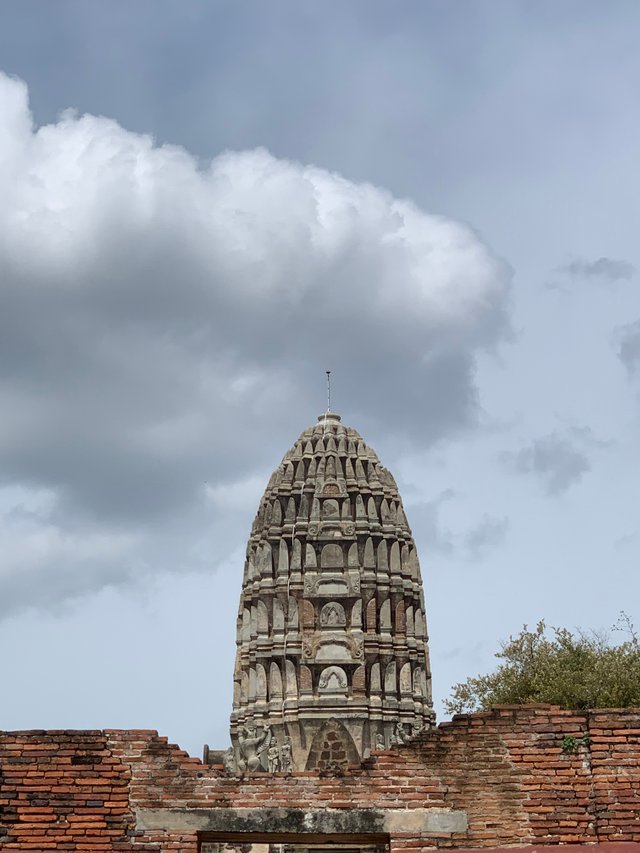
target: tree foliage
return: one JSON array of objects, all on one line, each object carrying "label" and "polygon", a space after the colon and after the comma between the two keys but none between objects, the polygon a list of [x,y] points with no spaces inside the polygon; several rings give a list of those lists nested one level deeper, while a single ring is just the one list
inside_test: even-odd
[{"label": "tree foliage", "polygon": [[502,661],[494,672],[467,680],[454,686],[445,706],[450,714],[484,709],[496,704],[550,703],[564,708],[581,710],[598,707],[619,707],[640,706],[640,646],[637,635],[628,616],[623,612],[613,631],[622,631],[627,636],[621,643],[613,643],[610,634],[579,631],[574,633],[564,628],[554,628],[549,632],[544,621],[540,621],[532,632],[525,625],[518,635],[510,638],[495,655]]}]

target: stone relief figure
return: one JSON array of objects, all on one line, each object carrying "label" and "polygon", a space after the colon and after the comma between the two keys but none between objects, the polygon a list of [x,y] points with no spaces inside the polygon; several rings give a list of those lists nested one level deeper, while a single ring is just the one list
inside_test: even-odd
[{"label": "stone relief figure", "polygon": [[280,768],[280,747],[279,749],[277,738],[273,737],[268,748],[267,753],[268,769],[270,773],[277,772]]},{"label": "stone relief figure", "polygon": [[397,744],[404,744],[408,742],[410,736],[406,731],[402,722],[397,722],[395,729],[395,736]]},{"label": "stone relief figure", "polygon": [[248,724],[243,727],[242,733],[238,736],[238,741],[240,753],[240,758],[238,762],[238,768],[241,773],[245,770],[254,771],[259,769],[261,765],[260,755],[267,747],[271,739],[271,729],[264,725],[259,733],[256,725],[252,724]]},{"label": "stone relief figure", "polygon": [[285,736],[281,747],[280,748],[280,768],[283,772],[291,774],[292,770],[292,746],[290,736]]},{"label": "stone relief figure", "polygon": [[228,775],[236,775],[237,771],[237,767],[234,749],[231,747],[225,751],[223,759],[223,764],[225,771]]},{"label": "stone relief figure", "polygon": [[322,608],[320,616],[320,623],[322,627],[342,627],[346,626],[346,618],[344,608],[339,602],[330,602]]},{"label": "stone relief figure", "polygon": [[377,733],[375,737],[375,747],[374,747],[376,751],[380,751],[386,749],[385,744],[384,735],[381,733]]}]

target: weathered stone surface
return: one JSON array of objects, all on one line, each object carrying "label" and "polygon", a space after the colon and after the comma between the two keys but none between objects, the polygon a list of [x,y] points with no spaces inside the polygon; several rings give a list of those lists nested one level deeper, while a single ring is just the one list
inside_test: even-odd
[{"label": "weathered stone surface", "polygon": [[143,831],[163,829],[172,832],[190,832],[263,833],[311,835],[401,833],[435,833],[445,835],[467,831],[467,817],[464,811],[445,809],[331,809],[299,809],[273,808],[267,809],[235,808],[157,808],[153,809],[139,809],[136,814],[136,829]]},{"label": "weathered stone surface", "polygon": [[[340,721],[357,747],[358,762],[381,740],[391,744],[399,722],[406,738],[433,723],[430,671],[423,616],[425,607],[416,550],[394,479],[355,430],[344,426],[337,414],[325,413],[314,427],[305,430],[275,471],[261,500],[249,540],[238,619],[234,698],[230,734],[239,765],[244,762],[238,745],[253,729],[267,727],[278,744],[291,737],[293,769],[304,769],[308,764],[311,742],[329,717]],[[267,769],[268,746],[261,754],[261,768]]]}]

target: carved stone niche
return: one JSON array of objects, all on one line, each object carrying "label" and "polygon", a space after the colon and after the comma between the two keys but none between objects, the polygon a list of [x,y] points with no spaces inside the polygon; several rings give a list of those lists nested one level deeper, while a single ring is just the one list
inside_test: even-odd
[{"label": "carved stone niche", "polygon": [[[337,500],[333,499],[323,500],[322,509],[322,518],[324,522],[335,522],[336,526],[340,521],[340,508]],[[325,486],[325,492],[328,487],[329,486]]]},{"label": "carved stone niche", "polygon": [[320,488],[317,489],[316,494],[318,494],[324,498],[334,498],[346,496],[346,487],[344,481],[340,482],[335,479],[331,478],[325,480],[323,484],[319,484]]},{"label": "carved stone niche", "polygon": [[331,666],[324,669],[320,676],[318,684],[318,692],[322,694],[341,695],[346,696],[348,688],[348,681],[346,673],[341,667],[335,666]]},{"label": "carved stone niche", "polygon": [[342,628],[346,627],[346,617],[343,605],[334,601],[324,605],[320,614],[320,626],[324,629],[329,629]]}]

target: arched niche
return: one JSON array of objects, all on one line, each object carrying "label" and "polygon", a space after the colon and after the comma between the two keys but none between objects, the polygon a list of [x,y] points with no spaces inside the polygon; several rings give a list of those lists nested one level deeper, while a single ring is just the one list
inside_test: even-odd
[{"label": "arched niche", "polygon": [[296,631],[298,628],[298,605],[296,600],[294,596],[289,596],[288,601],[288,614],[287,623],[290,630]]},{"label": "arched niche", "polygon": [[329,543],[324,545],[321,552],[321,559],[320,564],[322,568],[342,568],[344,564],[344,554],[341,545],[334,543]]},{"label": "arched niche", "polygon": [[349,766],[360,765],[360,759],[353,739],[343,724],[334,718],[326,721],[315,735],[312,741],[306,765],[307,770],[345,771]]},{"label": "arched niche", "polygon": [[263,576],[273,576],[273,565],[272,550],[269,543],[263,543],[260,549],[260,574]]},{"label": "arched niche", "polygon": [[315,613],[313,603],[305,599],[301,601],[302,627],[306,629],[315,629]]},{"label": "arched niche", "polygon": [[373,598],[367,603],[366,614],[366,629],[368,633],[375,633],[377,626],[377,603],[375,598]]},{"label": "arched niche", "polygon": [[282,674],[278,665],[275,661],[272,661],[270,665],[269,688],[269,699],[277,698],[281,698],[283,694]]},{"label": "arched niche", "polygon": [[364,554],[363,565],[365,569],[375,569],[376,563],[374,550],[373,541],[370,536],[366,541],[364,550]]},{"label": "arched niche", "polygon": [[298,572],[301,570],[302,562],[302,558],[301,543],[299,539],[295,539],[293,543],[292,549],[291,562],[291,572]]},{"label": "arched niche", "polygon": [[364,695],[366,692],[366,677],[364,664],[355,669],[352,680],[352,691],[354,695]]},{"label": "arched niche", "polygon": [[267,695],[267,681],[265,668],[262,664],[258,663],[256,665],[256,701],[266,701]]},{"label": "arched niche", "polygon": [[346,627],[346,618],[343,605],[338,602],[333,601],[325,604],[322,608],[320,614],[320,624],[321,628],[341,628]]},{"label": "arched niche", "polygon": [[346,696],[348,691],[348,681],[346,673],[342,667],[333,665],[325,668],[321,673],[318,683],[318,693],[323,694],[342,695]]},{"label": "arched niche", "polygon": [[370,678],[370,691],[373,693],[381,693],[381,670],[379,662],[375,662],[371,667]]},{"label": "arched niche", "polygon": [[248,608],[244,608],[242,621],[241,638],[243,643],[248,643],[251,638],[251,613]]},{"label": "arched niche", "polygon": [[286,575],[289,571],[289,557],[288,542],[284,538],[281,539],[279,545],[278,560],[277,575]]},{"label": "arched niche", "polygon": [[337,500],[333,499],[327,499],[323,501],[322,510],[322,516],[324,520],[331,521],[337,521],[340,517],[340,508]]},{"label": "arched niche", "polygon": [[370,523],[374,524],[378,523],[378,515],[374,499],[370,497],[367,503],[367,512],[368,518]]},{"label": "arched niche", "polygon": [[387,597],[380,607],[380,633],[390,633],[391,629],[391,602]]},{"label": "arched niche", "polygon": [[351,613],[351,627],[355,629],[362,629],[362,600],[358,599],[353,606]]},{"label": "arched niche", "polygon": [[292,661],[287,660],[285,665],[286,687],[286,693],[287,697],[294,698],[298,697],[298,688],[295,667]]},{"label": "arched niche", "polygon": [[307,694],[311,693],[313,688],[312,681],[312,675],[311,671],[309,667],[305,665],[300,665],[300,692]]},{"label": "arched niche", "polygon": [[422,671],[420,667],[416,667],[413,673],[413,692],[416,696],[420,697],[424,696],[423,688]]},{"label": "arched niche", "polygon": [[423,639],[426,634],[424,620],[421,609],[418,608],[415,612],[415,636],[418,638]]},{"label": "arched niche", "polygon": [[384,686],[385,695],[390,696],[397,696],[397,670],[395,661],[392,661],[386,665],[385,673]]},{"label": "arched niche", "polygon": [[412,692],[412,681],[411,664],[407,662],[402,665],[400,672],[399,681],[400,693],[404,696],[410,696]]},{"label": "arched niche", "polygon": [[406,630],[407,636],[415,636],[414,619],[414,615],[413,606],[409,605],[406,609]]},{"label": "arched niche", "polygon": [[389,553],[389,566],[391,574],[401,574],[401,566],[400,547],[398,541],[394,541],[391,546]]},{"label": "arched niche", "polygon": [[273,629],[274,633],[280,633],[284,632],[285,623],[284,614],[284,610],[281,601],[276,597],[273,602]]},{"label": "arched niche", "polygon": [[315,550],[311,544],[307,543],[305,551],[305,568],[309,569],[317,567],[317,559]]},{"label": "arched niche", "polygon": [[258,600],[256,605],[257,619],[257,631],[258,635],[267,635],[269,631],[269,624],[268,613],[266,603],[262,600]]},{"label": "arched niche", "polygon": [[295,501],[293,497],[290,497],[287,503],[287,507],[285,515],[285,523],[290,524],[294,523],[296,516],[296,512]]}]

